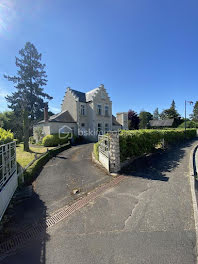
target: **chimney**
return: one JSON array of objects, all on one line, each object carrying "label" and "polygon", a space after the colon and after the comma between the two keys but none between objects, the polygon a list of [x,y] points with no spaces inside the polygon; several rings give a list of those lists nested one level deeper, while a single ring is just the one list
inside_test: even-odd
[{"label": "chimney", "polygon": [[44,121],[47,122],[48,120],[48,104],[46,103],[44,107]]}]

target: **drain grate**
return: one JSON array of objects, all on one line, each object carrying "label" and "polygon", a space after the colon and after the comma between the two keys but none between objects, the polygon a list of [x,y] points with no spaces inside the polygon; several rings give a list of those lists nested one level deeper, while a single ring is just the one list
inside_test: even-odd
[{"label": "drain grate", "polygon": [[21,233],[6,241],[0,244],[0,260],[4,259],[7,256],[13,253],[18,249],[22,247],[31,240],[38,239],[42,238],[47,228],[49,228],[53,226],[66,218],[89,203],[92,199],[93,200],[101,194],[108,189],[113,187],[115,186],[122,181],[122,180],[127,177],[121,176],[119,176],[110,182],[99,187],[87,195],[70,206],[66,206],[62,208],[56,213],[46,219],[45,223],[41,222],[31,227],[23,233]]}]

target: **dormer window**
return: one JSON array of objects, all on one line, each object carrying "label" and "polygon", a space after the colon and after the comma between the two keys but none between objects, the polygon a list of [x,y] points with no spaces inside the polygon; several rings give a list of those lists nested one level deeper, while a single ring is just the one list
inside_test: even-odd
[{"label": "dormer window", "polygon": [[81,107],[80,112],[83,117],[85,114],[85,105],[81,105]]},{"label": "dormer window", "polygon": [[97,105],[97,113],[98,115],[102,115],[102,106],[101,105]]},{"label": "dormer window", "polygon": [[105,108],[105,116],[109,116],[109,106],[106,105]]}]

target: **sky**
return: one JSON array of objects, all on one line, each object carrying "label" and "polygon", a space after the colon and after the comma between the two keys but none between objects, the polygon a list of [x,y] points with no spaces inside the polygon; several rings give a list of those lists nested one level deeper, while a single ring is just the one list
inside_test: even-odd
[{"label": "sky", "polygon": [[[52,111],[56,113],[60,111],[60,106],[67,87],[84,92],[91,90],[103,83],[113,103],[113,113],[132,109],[138,112],[142,110],[153,112],[157,106],[160,111],[169,107],[174,98],[177,109],[182,116],[184,115],[184,100],[194,101],[198,100],[198,0],[192,0],[58,0],[0,0],[0,111],[8,110],[5,96],[14,92],[13,84],[4,79],[3,74],[16,75],[15,56],[18,56],[18,52],[28,40],[33,43],[42,55],[42,62],[46,64],[46,70],[48,77],[48,83],[44,90],[53,97],[49,104]],[[192,106],[188,105],[187,114],[192,113]]]}]

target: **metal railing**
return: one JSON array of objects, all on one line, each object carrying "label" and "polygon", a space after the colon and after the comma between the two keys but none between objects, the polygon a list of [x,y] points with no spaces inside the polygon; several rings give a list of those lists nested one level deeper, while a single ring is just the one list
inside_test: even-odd
[{"label": "metal railing", "polygon": [[14,141],[15,142],[8,143],[0,146],[0,192],[2,189],[8,181],[11,176],[15,173],[17,169],[16,160],[16,142]]},{"label": "metal railing", "polygon": [[103,153],[105,156],[109,157],[109,137],[106,135],[98,135],[99,148],[99,152]]}]

